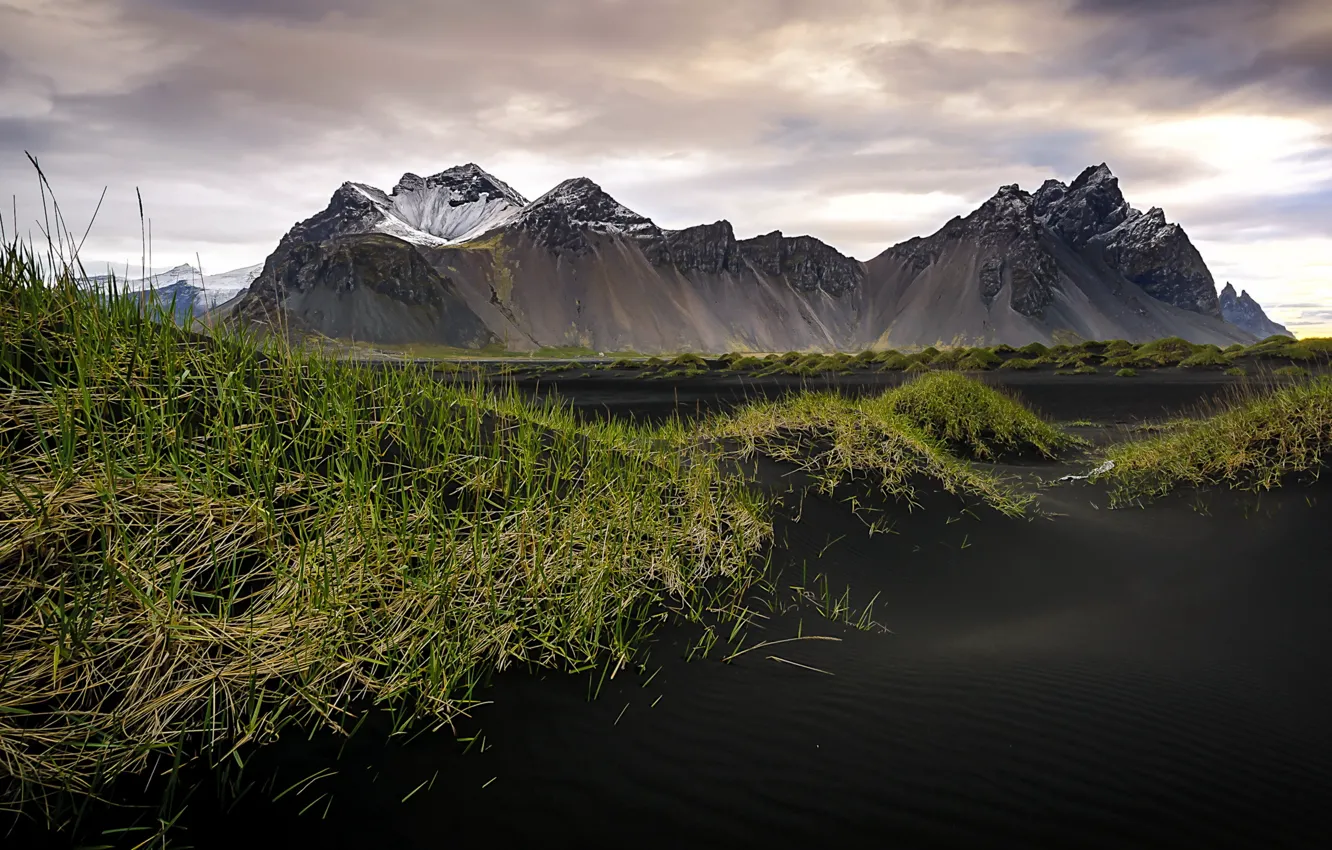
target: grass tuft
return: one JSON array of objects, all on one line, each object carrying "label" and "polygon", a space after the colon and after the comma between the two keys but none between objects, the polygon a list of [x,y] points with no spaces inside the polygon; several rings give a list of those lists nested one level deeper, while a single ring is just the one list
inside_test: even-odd
[{"label": "grass tuft", "polygon": [[1200,348],[1191,355],[1183,359],[1179,364],[1180,368],[1187,369],[1226,369],[1231,363],[1229,358],[1225,356],[1217,346],[1205,346]]},{"label": "grass tuft", "polygon": [[990,349],[980,348],[974,348],[967,351],[958,361],[957,368],[963,371],[987,371],[1001,365],[1002,359]]}]

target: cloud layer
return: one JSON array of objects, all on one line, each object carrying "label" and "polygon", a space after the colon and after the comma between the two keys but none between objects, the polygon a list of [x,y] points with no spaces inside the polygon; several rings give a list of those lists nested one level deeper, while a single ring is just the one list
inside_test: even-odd
[{"label": "cloud layer", "polygon": [[317,210],[346,178],[390,187],[403,172],[429,173],[473,160],[533,197],[568,176],[589,175],[627,205],[671,228],[728,217],[743,236],[775,229],[813,234],[862,259],[970,210],[1002,184],[1072,178],[1084,165],[1107,161],[1136,207],[1161,206],[1193,236],[1219,279],[1249,290],[1279,320],[1332,333],[1332,7],[1322,0],[1031,0],[875,2],[871,0],[508,0],[443,4],[430,0],[0,0],[0,172],[24,233],[41,214],[36,179],[22,151],[38,156],[74,229],[82,231],[105,185],[109,191],[84,255],[138,265],[140,228],[134,188],[143,190],[157,266],[201,258],[207,272],[262,260],[289,225]]}]

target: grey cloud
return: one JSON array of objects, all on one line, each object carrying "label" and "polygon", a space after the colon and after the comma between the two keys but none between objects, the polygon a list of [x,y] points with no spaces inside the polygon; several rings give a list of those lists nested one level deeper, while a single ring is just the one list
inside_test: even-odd
[{"label": "grey cloud", "polygon": [[1332,186],[1294,194],[1207,202],[1187,211],[1186,230],[1196,238],[1233,242],[1256,242],[1271,238],[1324,237],[1332,240]]},{"label": "grey cloud", "polygon": [[1287,320],[1287,323],[1300,326],[1311,325],[1319,325],[1332,323],[1332,309],[1322,307],[1315,309],[1303,309],[1295,320]]},{"label": "grey cloud", "polygon": [[1091,21],[1096,28],[1085,44],[1084,66],[1108,78],[1168,77],[1192,82],[1199,89],[1220,93],[1255,83],[1305,102],[1327,98],[1332,74],[1328,48],[1332,43],[1332,16],[1328,15],[1324,0],[1174,0],[1168,3],[1152,0],[1078,0],[1070,7],[1073,14]]},{"label": "grey cloud", "polygon": [[1230,78],[1237,83],[1261,82],[1279,85],[1310,99],[1326,101],[1332,98],[1332,29],[1301,39],[1287,46],[1263,50],[1247,65],[1234,71]]},{"label": "grey cloud", "polygon": [[150,20],[163,10],[224,21],[245,18],[283,23],[305,23],[339,20],[353,24],[360,31],[409,43],[419,38],[431,42],[442,57],[455,51],[501,56],[534,50],[546,55],[583,55],[587,59],[651,49],[697,46],[720,37],[732,38],[750,36],[801,21],[828,22],[843,17],[863,14],[867,4],[853,0],[734,0],[720,5],[709,0],[676,0],[648,3],[631,0],[490,0],[483,2],[440,3],[435,0],[278,0],[272,4],[259,0],[123,0],[139,17]]},{"label": "grey cloud", "polygon": [[298,22],[318,21],[335,12],[349,12],[367,6],[354,0],[133,0],[129,5],[150,9],[178,11],[207,17],[233,20],[242,17],[265,18]]}]

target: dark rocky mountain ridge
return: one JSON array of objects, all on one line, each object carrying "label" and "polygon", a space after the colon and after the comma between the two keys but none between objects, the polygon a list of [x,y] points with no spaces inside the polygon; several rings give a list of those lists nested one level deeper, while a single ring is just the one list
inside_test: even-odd
[{"label": "dark rocky mountain ridge", "polygon": [[1225,320],[1212,276],[1182,228],[1156,208],[1144,213],[1130,207],[1105,164],[1086,169],[1067,185],[1050,179],[1034,193],[1006,185],[969,215],[956,217],[930,236],[912,238],[863,263],[810,236],[788,236],[778,231],[740,240],[727,220],[672,231],[625,207],[588,178],[568,179],[531,203],[472,163],[423,178],[407,173],[388,195],[363,184],[343,183],[324,210],[291,228],[248,293],[228,309],[237,319],[262,325],[281,314],[292,328],[364,341],[479,346],[498,340],[515,350],[562,345],[642,352],[823,349],[1123,338],[1135,341],[1170,336],[1221,344],[1252,341],[1254,332]]},{"label": "dark rocky mountain ridge", "polygon": [[1275,335],[1294,336],[1284,326],[1271,320],[1256,301],[1245,291],[1237,295],[1234,286],[1227,281],[1220,294],[1219,303],[1221,312],[1226,321],[1244,329],[1260,338],[1265,338]]}]

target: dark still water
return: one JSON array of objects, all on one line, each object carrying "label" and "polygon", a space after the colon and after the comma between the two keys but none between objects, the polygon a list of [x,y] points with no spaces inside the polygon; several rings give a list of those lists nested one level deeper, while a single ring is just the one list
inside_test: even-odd
[{"label": "dark still water", "polygon": [[1327,556],[1332,487],[1320,485],[1247,500],[1214,494],[1205,505],[1177,498],[1145,510],[1107,511],[1097,490],[1077,485],[1048,495],[1044,508],[1065,515],[1031,521],[957,515],[955,502],[940,498],[899,521],[896,534],[872,536],[837,500],[810,496],[799,522],[781,521],[775,562],[787,586],[826,572],[836,593],[849,584],[856,605],[879,593],[873,615],[892,632],[863,632],[832,624],[809,608],[772,618],[748,643],[817,633],[843,640],[782,643],[735,659],[683,662],[690,633],[667,628],[651,655],[647,676],[620,675],[589,702],[589,677],[505,672],[465,733],[481,736],[466,756],[446,733],[384,743],[383,730],[372,725],[348,742],[282,742],[266,758],[280,762],[279,790],[324,767],[338,772],[274,804],[258,791],[221,819],[200,816],[189,839],[205,846],[444,848],[463,844],[499,847],[1303,847],[1321,845],[1332,825],[1332,685],[1327,674],[1332,643],[1332,577]]}]

